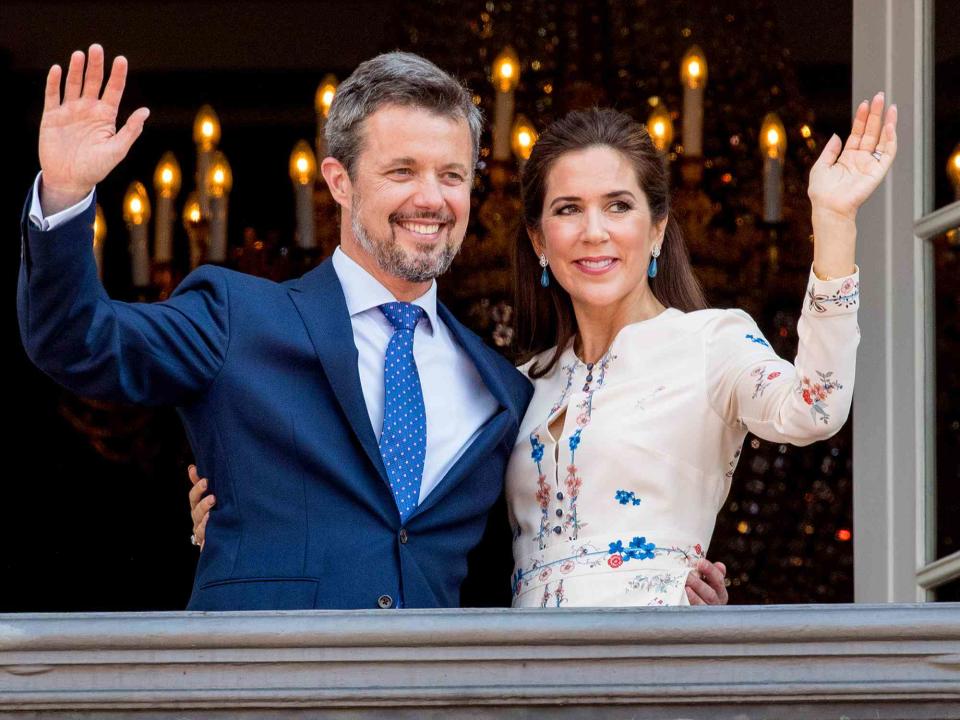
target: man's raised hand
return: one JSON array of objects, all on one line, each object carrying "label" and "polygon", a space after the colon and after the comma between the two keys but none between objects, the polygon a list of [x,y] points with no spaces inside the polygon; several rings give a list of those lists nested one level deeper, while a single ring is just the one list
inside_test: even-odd
[{"label": "man's raised hand", "polygon": [[99,44],[90,45],[87,57],[82,51],[75,51],[71,56],[61,101],[61,67],[53,64],[47,76],[44,104],[39,136],[39,158],[42,172],[41,189],[41,204],[44,215],[48,216],[78,203],[123,159],[141,132],[149,113],[146,107],[135,109],[121,129],[117,130],[117,116],[127,74],[127,60],[121,55],[114,59],[109,78],[104,87],[104,50]]}]

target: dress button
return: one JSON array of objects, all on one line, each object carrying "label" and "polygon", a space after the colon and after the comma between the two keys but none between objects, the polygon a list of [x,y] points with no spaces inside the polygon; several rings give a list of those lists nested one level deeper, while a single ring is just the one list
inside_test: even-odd
[{"label": "dress button", "polygon": [[556,496],[558,500],[563,500],[564,496],[562,492],[558,492],[557,491]]},{"label": "dress button", "polygon": [[393,605],[393,600],[391,596],[387,595],[381,595],[377,601],[379,607],[383,609],[390,609]]},{"label": "dress button", "polygon": [[558,517],[562,517],[563,515],[563,510],[561,509],[557,509],[556,512],[556,516]]},{"label": "dress button", "polygon": [[408,534],[405,528],[401,528],[399,532],[399,540],[401,544],[406,544],[408,541]]},{"label": "dress button", "polygon": [[559,526],[554,526],[553,530],[555,534],[559,534],[558,535],[562,533],[562,527],[558,525]]}]

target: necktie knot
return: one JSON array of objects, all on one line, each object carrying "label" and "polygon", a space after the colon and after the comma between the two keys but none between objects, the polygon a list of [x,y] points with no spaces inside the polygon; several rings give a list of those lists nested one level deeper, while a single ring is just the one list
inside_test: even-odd
[{"label": "necktie knot", "polygon": [[380,310],[393,326],[395,330],[404,330],[413,331],[420,320],[425,316],[425,312],[423,308],[415,304],[403,302],[393,302],[384,304],[379,306]]}]

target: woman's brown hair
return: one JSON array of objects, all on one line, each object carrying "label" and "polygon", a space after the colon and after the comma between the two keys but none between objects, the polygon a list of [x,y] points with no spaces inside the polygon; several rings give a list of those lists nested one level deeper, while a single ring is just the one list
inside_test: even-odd
[{"label": "woman's brown hair", "polygon": [[554,280],[546,289],[538,282],[542,271],[527,232],[540,229],[548,175],[555,162],[564,154],[594,146],[606,146],[621,153],[634,166],[639,186],[646,196],[653,223],[668,217],[656,278],[647,278],[653,294],[664,306],[686,311],[700,310],[707,306],[701,287],[692,270],[687,249],[680,228],[669,209],[669,175],[664,157],[655,147],[645,128],[627,115],[609,108],[571,112],[550,125],[539,138],[523,171],[521,181],[522,217],[514,250],[514,285],[518,349],[522,361],[555,346],[556,350],[546,363],[538,362],[530,370],[530,377],[539,378],[551,371],[578,330],[571,300],[568,293]]}]

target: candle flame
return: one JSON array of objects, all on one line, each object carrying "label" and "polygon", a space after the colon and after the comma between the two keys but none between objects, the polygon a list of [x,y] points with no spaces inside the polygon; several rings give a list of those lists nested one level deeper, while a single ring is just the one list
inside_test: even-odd
[{"label": "candle flame", "polygon": [[156,167],[154,174],[154,185],[160,197],[169,198],[173,198],[179,192],[181,183],[181,174],[180,167],[173,153],[168,151],[160,159]]},{"label": "candle flame", "polygon": [[336,78],[333,74],[328,74],[323,78],[316,91],[314,101],[316,113],[324,118],[328,117],[329,111],[336,94],[338,83]]},{"label": "candle flame", "polygon": [[201,131],[204,137],[208,139],[213,137],[214,132],[214,127],[213,123],[209,120],[204,120],[201,126]]},{"label": "candle flame", "polygon": [[769,145],[776,145],[779,141],[779,133],[776,128],[770,128],[767,132],[767,141]]},{"label": "candle flame", "polygon": [[199,204],[195,204],[190,206],[188,212],[188,217],[191,222],[196,223],[200,222],[201,216],[201,212]]},{"label": "candle flame", "polygon": [[222,168],[217,167],[214,171],[213,176],[213,181],[218,185],[223,185],[225,178],[225,174]]},{"label": "candle flame", "polygon": [[533,147],[537,141],[538,135],[532,124],[522,115],[518,115],[515,119],[511,134],[511,148],[514,154],[521,162],[529,159]]},{"label": "candle flame", "polygon": [[657,120],[653,125],[653,130],[654,134],[659,138],[663,137],[666,131],[665,125],[662,120]]},{"label": "candle flame", "polygon": [[801,134],[803,138],[810,138],[812,134],[812,131],[809,125],[805,124],[801,128]]},{"label": "candle flame", "polygon": [[141,225],[147,222],[150,218],[150,204],[146,190],[142,183],[135,181],[130,184],[124,197],[123,204],[124,211],[123,213],[125,222],[129,225]]},{"label": "candle flame", "polygon": [[702,51],[698,46],[694,45],[688,49],[681,60],[681,79],[685,86],[692,89],[700,89],[704,88],[707,81],[708,69],[708,65],[705,57]]},{"label": "candle flame", "polygon": [[519,58],[513,48],[507,47],[494,59],[492,69],[492,75],[491,80],[499,92],[506,93],[515,90],[519,81],[520,71],[520,63]]},{"label": "candle flame", "polygon": [[309,168],[309,163],[306,157],[301,156],[297,158],[296,163],[297,170],[301,173],[306,173]]}]

